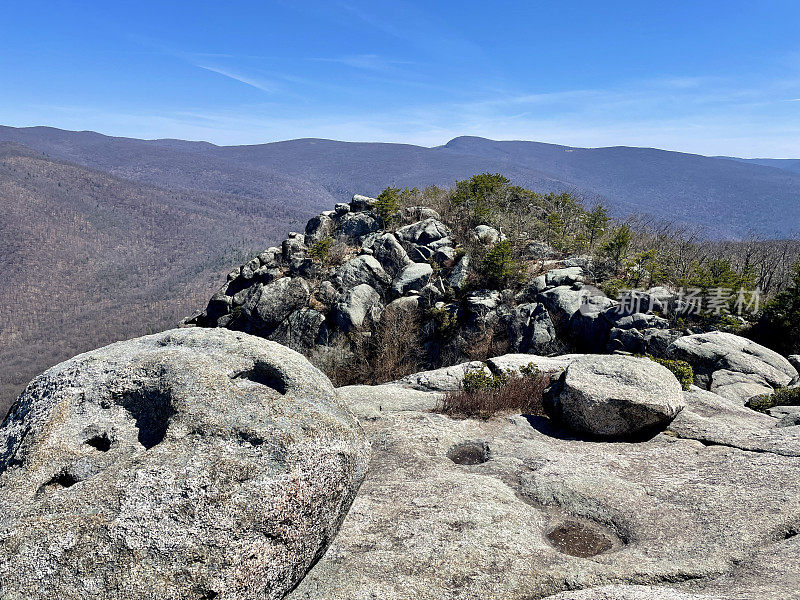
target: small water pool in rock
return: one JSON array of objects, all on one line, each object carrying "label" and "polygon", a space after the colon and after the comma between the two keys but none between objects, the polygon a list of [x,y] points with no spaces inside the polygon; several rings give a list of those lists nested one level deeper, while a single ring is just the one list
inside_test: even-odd
[{"label": "small water pool in rock", "polygon": [[482,441],[473,441],[458,444],[452,447],[447,453],[448,458],[456,464],[461,465],[476,465],[484,463],[488,461],[490,457],[490,453],[488,445]]},{"label": "small water pool in rock", "polygon": [[546,536],[557,550],[563,553],[573,556],[584,558],[595,556],[611,549],[613,545],[611,539],[598,529],[577,521],[566,521],[553,528]]}]

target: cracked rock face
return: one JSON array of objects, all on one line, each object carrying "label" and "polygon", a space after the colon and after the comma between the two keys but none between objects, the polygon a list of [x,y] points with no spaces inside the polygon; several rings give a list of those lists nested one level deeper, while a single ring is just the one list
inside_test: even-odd
[{"label": "cracked rock face", "polygon": [[[340,388],[343,400],[356,412],[373,444],[373,458],[367,478],[331,549],[287,598],[297,600],[532,600],[554,596],[559,600],[781,600],[796,598],[800,583],[797,555],[800,550],[800,499],[796,487],[800,476],[800,439],[791,427],[774,427],[778,419],[751,411],[732,401],[695,388],[684,396],[685,407],[667,431],[640,443],[581,441],[544,418],[505,414],[488,420],[454,419],[431,411],[441,393],[424,390],[451,389],[451,385],[419,385],[421,377],[393,384]],[[495,362],[512,365],[519,354]],[[426,383],[446,373],[427,373]],[[458,377],[454,369],[446,374],[448,383]],[[565,357],[563,368],[580,357]]]},{"label": "cracked rock face", "polygon": [[114,344],[60,363],[31,382],[0,430],[0,596],[5,599],[42,598],[77,599],[281,599],[322,555],[337,531],[365,474],[369,450],[361,429],[326,378],[298,354],[273,342],[223,329],[181,329]]}]

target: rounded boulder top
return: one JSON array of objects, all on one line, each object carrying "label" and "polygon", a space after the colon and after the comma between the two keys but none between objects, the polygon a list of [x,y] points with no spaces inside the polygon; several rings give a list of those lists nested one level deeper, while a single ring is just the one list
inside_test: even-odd
[{"label": "rounded boulder top", "polygon": [[557,406],[563,421],[574,431],[602,437],[626,437],[642,435],[662,429],[673,420],[685,406],[682,388],[675,376],[666,368],[646,358],[617,355],[583,355],[570,363],[564,374],[561,389],[557,399]]},{"label": "rounded boulder top", "polygon": [[16,402],[0,430],[0,584],[9,597],[71,598],[281,598],[298,583],[332,541],[366,473],[369,445],[356,419],[344,408],[330,381],[301,355],[274,342],[230,330],[188,328],[121,342],[71,358],[34,379]]}]

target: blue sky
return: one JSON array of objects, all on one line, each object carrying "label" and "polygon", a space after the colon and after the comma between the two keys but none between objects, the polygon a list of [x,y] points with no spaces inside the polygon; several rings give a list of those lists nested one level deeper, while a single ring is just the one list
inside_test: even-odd
[{"label": "blue sky", "polygon": [[322,137],[358,141],[385,141],[438,145],[457,135],[477,135],[499,139],[525,139],[581,146],[632,145],[736,156],[800,157],[800,4],[797,0],[649,1],[381,1],[152,2],[148,1],[56,2],[0,0],[0,124],[17,126],[46,125],[143,138],[170,137],[206,140],[222,144],[257,143],[302,137]]}]

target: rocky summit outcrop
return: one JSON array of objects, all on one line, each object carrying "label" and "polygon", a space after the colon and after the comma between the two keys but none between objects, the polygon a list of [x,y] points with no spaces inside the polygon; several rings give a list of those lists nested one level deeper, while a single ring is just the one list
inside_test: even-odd
[{"label": "rocky summit outcrop", "polygon": [[[304,234],[293,233],[279,246],[270,248],[230,273],[226,282],[212,298],[204,311],[186,320],[183,324],[234,329],[270,339],[306,353],[317,347],[351,342],[354,335],[364,335],[388,321],[396,312],[383,310],[399,300],[406,309],[405,320],[417,322],[418,343],[424,348],[426,366],[442,366],[441,356],[447,356],[449,364],[468,359],[473,348],[487,338],[507,340],[508,350],[543,354],[561,349],[572,315],[579,310],[588,293],[580,291],[586,276],[587,260],[559,261],[549,265],[547,274],[537,278],[538,288],[529,287],[516,296],[512,290],[487,289],[478,285],[469,251],[457,242],[453,233],[434,210],[422,206],[402,209],[393,228],[384,228],[372,198],[356,195],[349,204],[340,204],[308,221]],[[469,241],[488,247],[506,238],[495,229],[481,224],[470,232]],[[441,315],[448,315],[448,335],[442,335]],[[617,304],[609,300],[602,308],[609,309]]]},{"label": "rocky summit outcrop", "polygon": [[0,599],[82,599],[234,600],[283,598],[326,551],[353,500],[367,468],[369,450],[363,432],[326,377],[295,352],[272,342],[228,330],[180,329],[106,346],[55,366],[31,382],[0,429]]},{"label": "rocky summit outcrop", "polygon": [[747,409],[736,402],[695,387],[681,395],[684,407],[662,433],[637,442],[578,438],[556,421],[507,413],[487,420],[451,418],[433,411],[444,390],[457,388],[457,379],[470,370],[521,367],[526,359],[544,369],[564,372],[596,358],[579,356],[545,357],[517,354],[422,374],[392,384],[338,388],[343,399],[361,421],[373,445],[373,459],[369,473],[338,536],[325,556],[287,598],[291,600],[537,600],[790,600],[800,598],[800,496],[796,493],[800,469],[800,427],[775,427],[779,419]]}]

